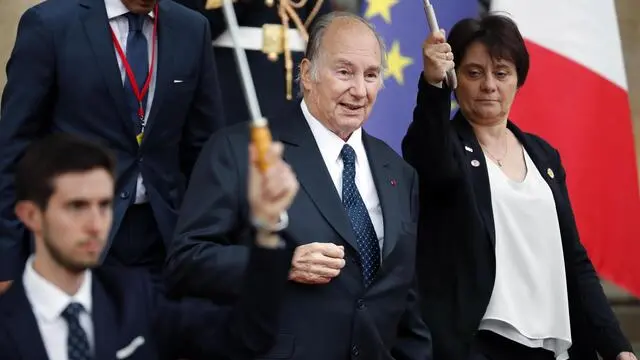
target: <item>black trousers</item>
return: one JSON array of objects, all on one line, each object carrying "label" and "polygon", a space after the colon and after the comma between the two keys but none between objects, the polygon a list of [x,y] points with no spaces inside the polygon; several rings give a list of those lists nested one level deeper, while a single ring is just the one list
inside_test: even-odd
[{"label": "black trousers", "polygon": [[135,204],[130,205],[116,234],[104,262],[104,266],[121,266],[138,268],[142,268],[148,271],[156,284],[164,289],[164,284],[162,272],[166,254],[166,249],[151,207],[149,203]]},{"label": "black trousers", "polygon": [[470,360],[555,360],[554,353],[545,349],[535,348],[531,348],[508,339],[492,332],[482,330],[477,333],[472,346]]}]

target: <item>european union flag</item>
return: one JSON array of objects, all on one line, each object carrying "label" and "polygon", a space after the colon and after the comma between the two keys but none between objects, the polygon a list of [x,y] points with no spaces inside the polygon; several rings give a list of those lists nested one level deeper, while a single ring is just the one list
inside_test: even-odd
[{"label": "european union flag", "polygon": [[[362,12],[363,16],[372,23],[385,40],[387,49],[388,69],[385,75],[385,88],[380,91],[374,108],[365,128],[369,133],[385,141],[399,153],[401,152],[401,141],[411,120],[417,93],[417,82],[423,67],[422,58],[422,43],[430,32],[425,13],[422,0],[364,0]],[[479,5],[477,0],[431,0],[440,27],[448,32],[453,25],[462,18],[475,17],[479,14]]]}]

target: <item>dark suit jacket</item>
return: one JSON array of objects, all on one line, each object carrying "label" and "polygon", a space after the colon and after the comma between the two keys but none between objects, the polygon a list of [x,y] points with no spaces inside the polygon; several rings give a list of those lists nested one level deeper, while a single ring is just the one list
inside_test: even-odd
[{"label": "dark suit jacket", "polygon": [[[92,295],[93,299],[92,317],[95,337],[95,360],[113,360],[117,351],[126,347],[139,335],[146,341],[126,359],[139,360],[187,358],[191,360],[249,359],[268,348],[273,343],[291,256],[291,251],[253,248],[246,278],[241,280],[243,293],[236,309],[218,306],[201,299],[186,299],[179,302],[171,302],[156,294],[146,273],[134,270],[112,267],[105,267],[94,270]],[[3,360],[45,360],[47,356],[37,323],[20,278],[16,280],[6,294],[0,297],[0,353]]]},{"label": "dark suit jacket", "polygon": [[[286,100],[286,87],[284,54],[280,54],[277,61],[272,61],[261,51],[249,50],[246,54],[261,110],[262,115],[270,120],[299,105],[297,100],[298,86],[295,80],[299,63],[303,57],[303,52],[292,52],[293,70],[293,100]],[[251,120],[234,54],[231,48],[215,47],[215,58],[221,85],[227,124],[241,123]],[[269,7],[265,4],[265,0],[240,0],[234,3],[234,8],[239,26],[259,28],[266,24],[281,24],[277,6]],[[201,12],[210,22],[212,36],[214,40],[227,29],[222,9],[205,10],[206,0],[173,0]],[[304,23],[318,1],[323,1],[315,19],[332,11],[330,0],[308,0],[306,5],[295,10]],[[289,28],[295,28],[295,24],[291,20]]]},{"label": "dark suit jacket", "polygon": [[[338,276],[326,285],[307,285],[290,282],[286,289],[286,299],[280,321],[280,333],[276,345],[262,359],[337,360],[351,358],[368,359],[431,359],[430,334],[420,318],[414,286],[414,260],[416,244],[417,200],[417,178],[414,170],[383,142],[366,134],[363,139],[382,206],[385,229],[383,259],[377,276],[370,287],[364,288],[358,257],[356,240],[350,224],[310,129],[299,109],[270,122],[273,136],[285,144],[284,158],[291,165],[302,186],[289,211],[290,223],[285,232],[295,246],[316,242],[329,242],[345,246],[346,265]],[[246,245],[250,238],[243,231],[248,220],[246,196],[248,128],[245,123],[218,132],[206,145],[195,167],[177,226],[177,234],[169,250],[167,264],[169,287],[181,294],[214,298],[226,297],[232,300],[238,293],[237,285],[247,261]]]},{"label": "dark suit jacket", "polygon": [[[420,177],[420,214],[418,256],[418,281],[420,285],[424,318],[433,333],[435,357],[439,359],[464,360],[469,359],[469,346],[488,305],[493,289],[495,274],[495,234],[488,174],[482,150],[468,122],[460,112],[450,121],[450,89],[440,89],[427,84],[421,76],[414,118],[403,142],[404,157],[418,170]],[[630,349],[607,302],[593,267],[579,239],[565,181],[566,176],[557,151],[539,137],[525,133],[509,121],[508,126],[524,147],[549,186],[554,196],[561,233],[568,290],[573,345],[570,351],[571,359],[596,360],[596,350],[607,360],[613,360],[619,352]],[[471,160],[479,160],[480,166],[472,167]],[[548,175],[548,168],[554,173],[553,177]]]},{"label": "dark suit jacket", "polygon": [[33,140],[47,133],[67,132],[102,141],[114,151],[117,157],[117,194],[112,235],[116,233],[126,210],[134,197],[137,174],[142,173],[155,217],[164,240],[168,241],[174,229],[177,213],[191,169],[205,141],[222,124],[220,96],[211,46],[209,26],[204,17],[169,0],[159,1],[158,28],[158,59],[156,89],[143,143],[138,146],[109,29],[104,0],[49,0],[29,9],[20,20],[16,42],[7,69],[7,84],[2,97],[0,129],[0,262],[0,280],[11,279],[19,275],[29,250],[24,229],[13,215],[14,198],[13,174],[16,163]]}]

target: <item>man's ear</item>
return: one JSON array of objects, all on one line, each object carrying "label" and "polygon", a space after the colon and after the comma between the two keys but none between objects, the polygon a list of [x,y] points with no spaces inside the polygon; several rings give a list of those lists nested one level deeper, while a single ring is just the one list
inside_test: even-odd
[{"label": "man's ear", "polygon": [[303,89],[306,90],[310,89],[312,80],[311,71],[312,65],[310,61],[306,58],[305,58],[301,61],[300,66],[300,74],[301,84]]},{"label": "man's ear", "polygon": [[41,231],[43,219],[43,211],[32,201],[25,200],[17,202],[14,209],[15,213],[18,218],[25,226],[29,230],[34,233],[37,233]]}]

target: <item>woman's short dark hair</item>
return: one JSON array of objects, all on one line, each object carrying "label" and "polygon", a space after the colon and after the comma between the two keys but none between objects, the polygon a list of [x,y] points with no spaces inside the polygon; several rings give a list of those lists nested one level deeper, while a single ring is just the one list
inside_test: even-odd
[{"label": "woman's short dark hair", "polygon": [[486,46],[492,58],[508,60],[515,64],[518,81],[518,87],[522,86],[526,79],[529,68],[529,55],[523,38],[516,24],[509,18],[503,15],[492,14],[476,19],[472,18],[464,19],[454,25],[449,34],[447,41],[452,48],[452,52],[456,63],[456,68],[460,65],[470,45],[476,42],[479,42]]},{"label": "woman's short dark hair", "polygon": [[50,198],[55,191],[54,182],[57,177],[70,173],[79,172],[84,172],[96,169],[105,169],[113,178],[115,174],[115,161],[112,153],[106,148],[94,142],[76,137],[77,136],[57,132],[31,144],[17,166],[15,176],[16,201],[33,201],[42,210],[46,210]]}]

